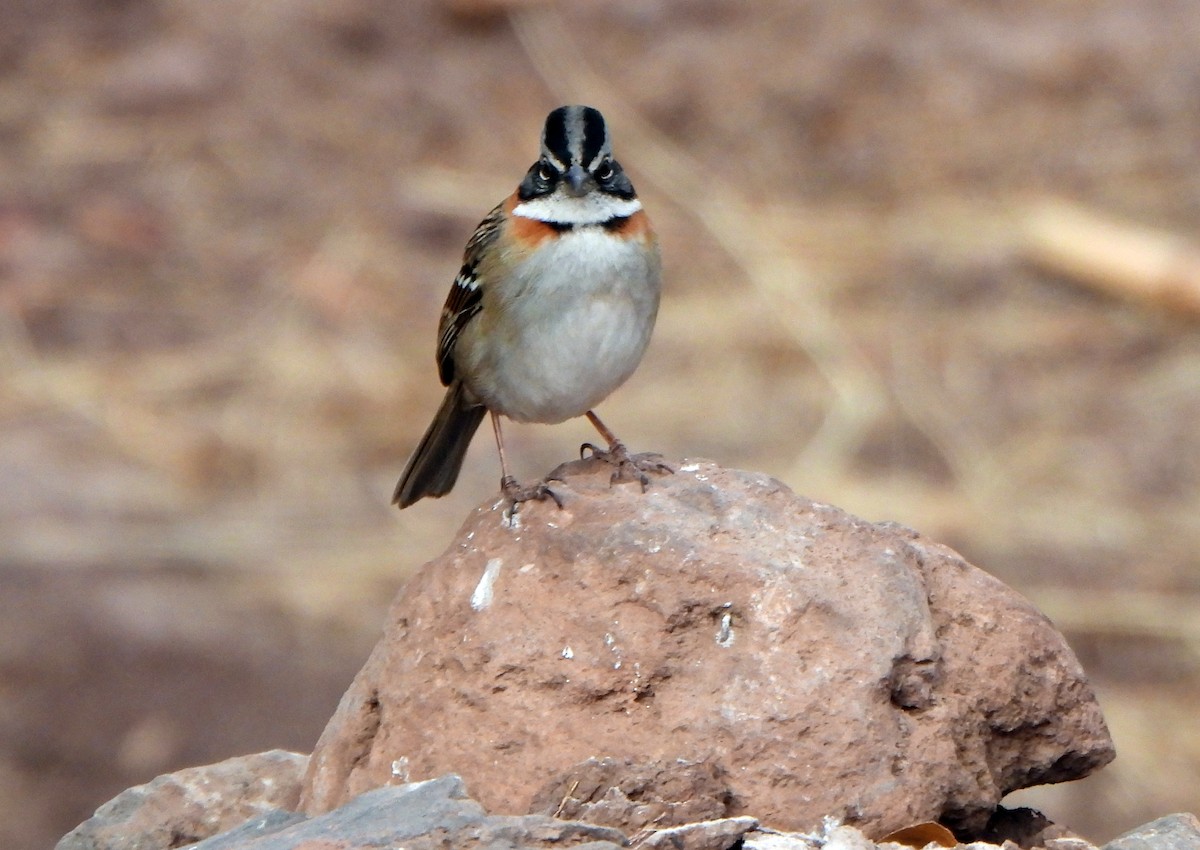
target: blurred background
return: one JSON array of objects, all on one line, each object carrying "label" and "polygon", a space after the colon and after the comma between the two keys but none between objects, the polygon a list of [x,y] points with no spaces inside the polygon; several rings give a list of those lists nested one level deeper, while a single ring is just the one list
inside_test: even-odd
[{"label": "blurred background", "polygon": [[[399,513],[387,505],[395,479],[442,397],[432,356],[438,312],[473,227],[532,163],[545,112],[567,101],[599,106],[662,237],[667,284],[656,337],[639,373],[600,410],[631,446],[769,472],[806,495],[874,520],[898,520],[948,544],[1033,599],[1064,631],[1093,680],[1119,750],[1117,762],[1086,781],[1013,795],[1099,842],[1165,812],[1200,808],[1200,313],[1186,286],[1200,284],[1194,246],[1200,218],[1200,7],[1192,0],[1043,2],[646,0],[544,3],[471,0],[0,0],[0,846],[43,849],[118,791],[167,771],[277,746],[308,751],[377,637],[387,605],[410,571],[443,549],[470,508],[494,494],[500,470],[485,428],[452,495]],[[578,422],[507,429],[516,472],[529,479],[572,457],[591,429]]]}]

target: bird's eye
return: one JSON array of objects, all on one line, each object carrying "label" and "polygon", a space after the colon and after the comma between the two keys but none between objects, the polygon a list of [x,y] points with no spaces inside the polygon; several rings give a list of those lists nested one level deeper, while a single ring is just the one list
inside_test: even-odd
[{"label": "bird's eye", "polygon": [[542,181],[549,182],[552,180],[555,172],[548,163],[543,162],[539,165],[538,172],[538,176]]},{"label": "bird's eye", "polygon": [[614,172],[611,160],[604,160],[599,166],[595,173],[595,178],[600,181],[608,180],[613,176]]}]

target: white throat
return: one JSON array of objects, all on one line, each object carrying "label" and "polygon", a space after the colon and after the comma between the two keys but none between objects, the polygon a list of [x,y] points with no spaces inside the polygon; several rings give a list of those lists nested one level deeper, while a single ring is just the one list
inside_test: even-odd
[{"label": "white throat", "polygon": [[621,199],[594,190],[581,198],[572,197],[559,192],[520,203],[513,210],[514,215],[550,223],[578,225],[601,224],[615,218],[627,217],[642,209],[642,204],[637,198]]}]

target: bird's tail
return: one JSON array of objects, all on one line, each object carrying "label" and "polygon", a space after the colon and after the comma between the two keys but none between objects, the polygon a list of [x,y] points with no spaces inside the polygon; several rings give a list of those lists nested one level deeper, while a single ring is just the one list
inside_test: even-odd
[{"label": "bird's tail", "polygon": [[468,447],[486,411],[485,407],[466,403],[461,382],[454,382],[450,387],[432,423],[408,462],[394,492],[392,502],[402,509],[425,497],[439,497],[449,492],[456,482]]}]

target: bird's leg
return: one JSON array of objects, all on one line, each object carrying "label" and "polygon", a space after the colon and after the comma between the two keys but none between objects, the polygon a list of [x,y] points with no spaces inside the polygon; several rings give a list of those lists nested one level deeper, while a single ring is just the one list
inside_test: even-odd
[{"label": "bird's leg", "polygon": [[623,478],[628,477],[638,481],[644,492],[649,483],[648,472],[670,474],[676,471],[663,461],[660,455],[650,454],[631,455],[624,444],[599,418],[593,411],[589,410],[585,415],[608,444],[608,449],[605,451],[590,443],[584,443],[581,447],[581,457],[589,450],[592,456],[608,462],[615,467],[610,482],[615,483]]},{"label": "bird's leg", "polygon": [[489,411],[498,450],[502,471],[500,486],[502,494],[513,503],[514,510],[521,502],[551,498],[561,510],[563,506],[561,498],[551,489],[545,480],[529,486],[523,486],[514,477],[509,474],[504,447],[499,414],[493,411]]}]

